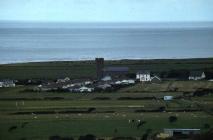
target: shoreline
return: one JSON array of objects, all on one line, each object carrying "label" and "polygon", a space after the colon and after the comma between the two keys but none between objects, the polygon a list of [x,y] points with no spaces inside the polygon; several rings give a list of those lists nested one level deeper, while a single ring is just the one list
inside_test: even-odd
[{"label": "shoreline", "polygon": [[[164,61],[169,60],[200,60],[213,59],[213,57],[193,57],[191,58],[134,58],[130,59],[132,58],[128,58],[118,59],[120,58],[115,59],[111,59],[103,58],[107,61],[141,61],[145,60],[143,61],[161,60],[166,60]],[[90,59],[84,59],[72,60],[68,59],[58,60],[42,60],[22,61],[9,62],[1,63],[0,61],[0,65],[5,65],[16,64],[20,64],[37,63],[51,63],[58,62],[56,63],[65,62],[77,62],[90,61],[94,61],[95,59],[96,58]]]}]

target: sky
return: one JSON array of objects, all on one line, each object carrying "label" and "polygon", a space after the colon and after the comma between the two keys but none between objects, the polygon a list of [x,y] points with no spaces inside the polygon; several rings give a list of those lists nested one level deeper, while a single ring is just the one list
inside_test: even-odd
[{"label": "sky", "polygon": [[213,22],[213,0],[0,0],[0,21],[29,21],[52,22]]}]

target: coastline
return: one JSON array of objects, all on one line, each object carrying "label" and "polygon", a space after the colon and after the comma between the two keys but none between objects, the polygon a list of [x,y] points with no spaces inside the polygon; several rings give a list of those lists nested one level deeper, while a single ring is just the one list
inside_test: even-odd
[{"label": "coastline", "polygon": [[[18,64],[22,64],[37,63],[52,63],[56,62],[58,63],[63,62],[61,63],[66,62],[77,62],[81,61],[79,62],[88,61],[93,61],[95,60],[95,56],[94,58],[86,59],[69,59],[53,60],[35,60],[27,61],[29,60],[23,61],[12,61],[4,62],[0,62],[0,65]],[[144,61],[153,60],[204,60],[213,59],[213,57],[196,57],[186,58],[188,57],[183,58],[179,58],[175,57],[176,58],[119,58],[111,59],[103,58],[107,61],[141,61],[146,60]]]}]

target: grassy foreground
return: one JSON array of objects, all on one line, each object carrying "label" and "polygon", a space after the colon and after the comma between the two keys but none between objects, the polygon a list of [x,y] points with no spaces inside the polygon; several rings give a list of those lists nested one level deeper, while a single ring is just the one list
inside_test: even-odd
[{"label": "grassy foreground", "polygon": [[[127,93],[123,92],[113,93],[74,94],[69,93],[23,92],[26,87],[20,86],[21,87],[0,89],[0,139],[6,139],[10,140],[17,139],[49,139],[50,136],[58,135],[62,137],[73,137],[77,139],[80,135],[92,134],[100,138],[110,139],[113,137],[117,137],[121,136],[126,137],[134,137],[141,138],[148,130],[151,131],[150,136],[163,131],[164,128],[200,128],[203,132],[210,129],[204,126],[207,124],[213,127],[213,119],[211,110],[213,106],[213,96],[209,95],[201,97],[191,97],[191,99],[176,99],[170,102],[166,102],[161,99],[164,95],[182,96],[183,92],[136,92],[138,93],[131,92]],[[166,110],[165,112],[145,112],[139,110],[154,110],[164,106]],[[172,123],[168,120],[169,116],[176,116],[178,120]],[[188,112],[178,111],[183,109],[199,109],[196,111]],[[152,96],[160,98],[156,100],[150,99],[143,100],[144,97],[154,97]],[[137,98],[138,100],[131,99],[126,100],[126,99],[121,100],[122,97],[128,97]],[[138,128],[139,120],[146,122]],[[51,100],[55,97],[64,97],[57,100]],[[100,100],[102,96],[107,100]],[[202,109],[203,108],[210,110],[210,112]],[[12,126],[16,129],[11,130]]]}]

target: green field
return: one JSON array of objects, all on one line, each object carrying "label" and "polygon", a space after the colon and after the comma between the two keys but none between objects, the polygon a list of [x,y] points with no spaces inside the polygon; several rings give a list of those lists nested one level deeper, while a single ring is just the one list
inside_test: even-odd
[{"label": "green field", "polygon": [[[201,97],[191,97],[191,99],[176,99],[167,103],[161,99],[165,95],[182,96],[183,92],[144,92],[136,93],[132,92],[128,93],[121,92],[113,93],[97,93],[83,94],[47,92],[25,92],[25,89],[30,87],[21,86],[14,88],[8,88],[0,89],[1,96],[0,97],[0,139],[47,139],[51,136],[57,135],[65,137],[73,137],[77,139],[80,135],[92,134],[100,138],[108,139],[121,136],[126,137],[141,137],[145,134],[147,130],[151,130],[150,136],[158,132],[162,132],[163,128],[200,128],[204,132],[210,129],[204,128],[205,124],[209,124],[212,128],[213,122],[212,111],[213,105],[213,96],[209,95]],[[165,106],[166,111],[162,112],[150,112],[148,111],[157,109],[162,106]],[[170,116],[177,116],[178,120],[174,123],[170,123],[167,118]],[[202,109],[199,111],[186,112],[180,111],[182,112],[176,111],[183,109]],[[120,100],[121,97],[131,97],[137,98],[140,100]],[[147,122],[139,128],[137,128],[138,120]],[[156,100],[151,99],[143,100],[143,97],[152,97],[154,96],[159,98]],[[57,100],[50,100],[55,97],[63,97],[63,99]],[[18,127],[15,130],[9,131],[9,129],[14,126]],[[100,97],[104,97],[108,100],[99,100]],[[149,112],[138,112],[137,110],[145,110]],[[135,120],[135,122],[129,122],[129,120]],[[91,112],[87,111],[92,108],[93,108]]]},{"label": "green field", "polygon": [[120,92],[168,92],[175,88],[178,89],[175,91],[180,92],[193,92],[201,88],[206,89],[213,89],[213,82],[207,81],[164,81],[160,84],[138,83],[137,85],[126,88],[120,90]]}]

